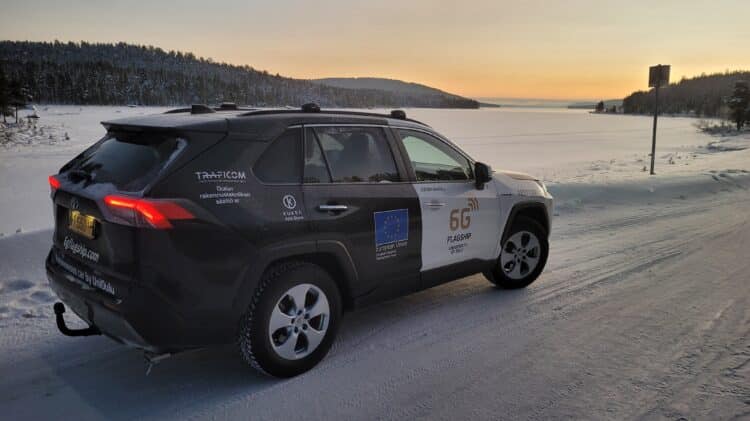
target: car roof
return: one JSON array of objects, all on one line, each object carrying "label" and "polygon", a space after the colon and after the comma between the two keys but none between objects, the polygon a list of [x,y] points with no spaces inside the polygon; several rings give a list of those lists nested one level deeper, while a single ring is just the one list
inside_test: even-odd
[{"label": "car roof", "polygon": [[[263,141],[273,139],[289,126],[303,124],[355,124],[384,125],[408,128],[428,128],[430,127],[416,120],[407,119],[404,112],[400,110],[393,111],[391,115],[357,111],[330,109],[322,110],[314,104],[306,104],[302,109],[284,108],[246,108],[221,106],[213,108],[201,105],[172,110],[159,114],[132,117],[103,121],[102,124],[109,130],[136,130],[151,129],[158,130],[237,133],[252,135],[253,139]],[[317,107],[310,110],[311,106]]]}]

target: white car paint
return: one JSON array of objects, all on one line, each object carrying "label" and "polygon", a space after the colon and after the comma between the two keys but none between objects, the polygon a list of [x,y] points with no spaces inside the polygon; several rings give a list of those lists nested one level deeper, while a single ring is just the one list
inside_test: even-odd
[{"label": "white car paint", "polygon": [[501,238],[512,208],[518,204],[526,202],[538,202],[545,206],[548,215],[552,215],[552,197],[541,184],[531,177],[523,174],[498,172],[493,175],[493,179],[481,190],[476,188],[474,181],[462,182],[433,182],[415,183],[414,187],[419,197],[422,216],[422,271],[433,269],[473,259],[494,260],[499,256],[501,248]]},{"label": "white car paint", "polygon": [[492,188],[477,189],[473,181],[468,182],[422,183],[415,183],[415,188],[419,197],[422,216],[422,271],[428,270],[472,259],[486,260],[495,258],[495,247],[502,228],[497,221],[500,210],[500,200],[496,190]]}]

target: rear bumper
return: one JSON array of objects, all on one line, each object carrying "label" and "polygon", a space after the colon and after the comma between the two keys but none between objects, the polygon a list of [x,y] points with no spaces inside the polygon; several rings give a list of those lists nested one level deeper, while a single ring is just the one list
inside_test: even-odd
[{"label": "rear bumper", "polygon": [[118,295],[112,295],[88,285],[64,268],[58,261],[54,249],[48,255],[46,262],[46,271],[50,286],[64,304],[83,320],[99,329],[101,333],[125,345],[155,353],[174,351],[191,347],[184,345],[183,324],[177,315],[168,313],[169,306],[156,296],[150,293],[144,288],[135,285],[117,286]]}]

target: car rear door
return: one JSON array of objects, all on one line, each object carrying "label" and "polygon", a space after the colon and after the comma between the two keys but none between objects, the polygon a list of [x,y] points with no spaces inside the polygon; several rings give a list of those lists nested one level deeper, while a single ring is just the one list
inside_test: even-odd
[{"label": "car rear door", "polygon": [[386,127],[355,125],[311,125],[304,128],[305,157],[303,187],[305,204],[321,250],[343,248],[351,257],[357,273],[357,282],[351,286],[353,296],[357,297],[372,293],[372,297],[383,298],[413,291],[418,287],[421,247],[419,202],[406,176],[406,169],[398,154],[394,155],[395,141]]},{"label": "car rear door", "polygon": [[496,257],[501,228],[499,219],[500,201],[495,188],[476,189],[471,160],[447,142],[427,132],[413,129],[395,129],[396,135],[408,158],[408,164],[413,172],[414,188],[419,198],[422,218],[422,229],[421,272],[438,272],[436,277],[424,276],[422,287],[427,287],[446,279],[439,275],[440,270],[463,264],[469,272]]}]

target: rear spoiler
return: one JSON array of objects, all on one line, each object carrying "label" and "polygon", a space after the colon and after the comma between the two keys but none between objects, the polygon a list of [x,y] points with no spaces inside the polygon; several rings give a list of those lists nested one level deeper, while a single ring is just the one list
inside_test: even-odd
[{"label": "rear spoiler", "polygon": [[107,130],[130,131],[162,131],[166,130],[179,131],[226,133],[229,125],[227,119],[216,113],[209,114],[189,115],[188,116],[177,114],[160,114],[103,121],[101,123]]}]

